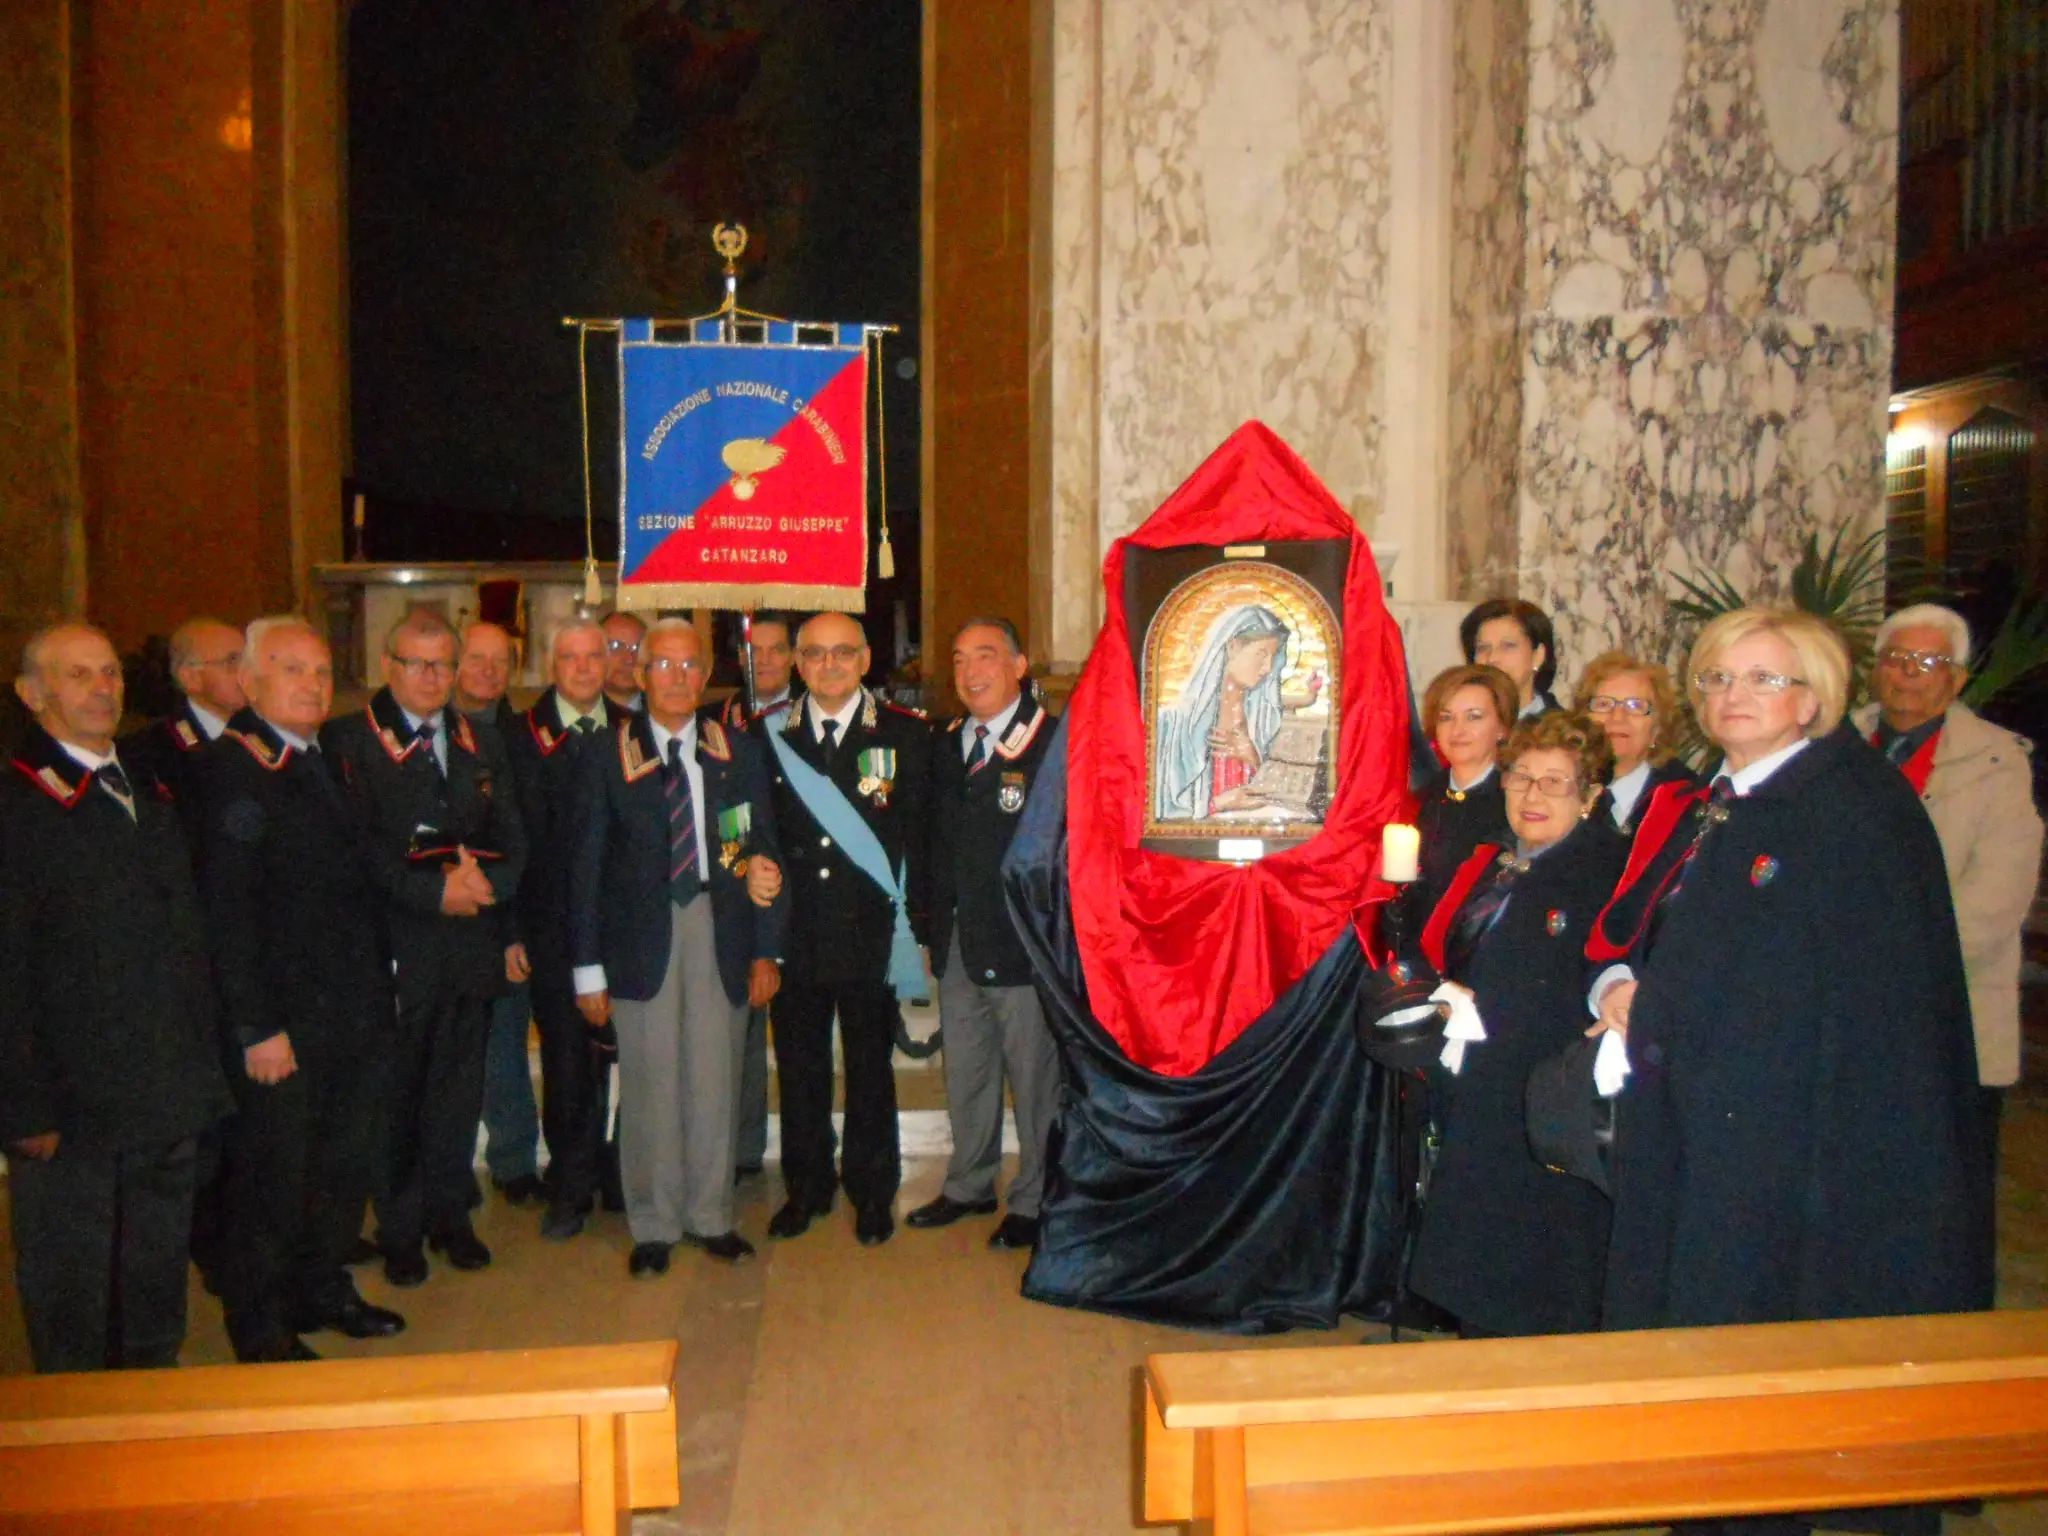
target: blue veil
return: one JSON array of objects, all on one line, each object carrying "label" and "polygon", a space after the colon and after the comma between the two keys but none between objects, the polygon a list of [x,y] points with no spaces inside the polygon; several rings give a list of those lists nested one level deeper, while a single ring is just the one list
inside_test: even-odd
[{"label": "blue veil", "polygon": [[1211,766],[1209,739],[1219,720],[1225,670],[1231,642],[1279,638],[1271,671],[1245,698],[1247,731],[1263,758],[1277,733],[1281,718],[1280,685],[1292,636],[1289,627],[1269,608],[1252,603],[1227,611],[1213,628],[1205,648],[1176,705],[1158,711],[1155,730],[1154,815],[1157,820],[1198,819],[1207,816]]}]

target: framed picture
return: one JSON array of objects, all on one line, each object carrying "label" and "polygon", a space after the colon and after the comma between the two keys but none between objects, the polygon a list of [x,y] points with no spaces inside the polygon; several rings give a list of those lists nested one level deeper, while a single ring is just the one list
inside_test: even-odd
[{"label": "framed picture", "polygon": [[1319,831],[1332,796],[1343,695],[1341,598],[1348,545],[1340,540],[1130,552],[1143,558],[1127,564],[1126,596],[1146,734],[1145,846],[1190,857],[1246,861],[1304,841]]}]

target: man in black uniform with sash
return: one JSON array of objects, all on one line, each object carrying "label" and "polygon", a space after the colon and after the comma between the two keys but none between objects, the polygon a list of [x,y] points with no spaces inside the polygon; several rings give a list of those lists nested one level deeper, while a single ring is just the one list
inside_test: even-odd
[{"label": "man in black uniform with sash", "polygon": [[24,650],[15,689],[35,720],[0,781],[0,1144],[6,1150],[17,1287],[38,1372],[175,1366],[186,1326],[187,1259],[198,1134],[231,1108],[218,1066],[214,998],[201,917],[183,839],[168,800],[130,779],[116,756],[114,732],[123,708],[121,666],[105,634],[84,624],[63,624],[37,633]]},{"label": "man in black uniform with sash", "polygon": [[490,907],[514,895],[527,854],[513,786],[499,783],[467,720],[449,708],[458,642],[444,618],[417,609],[392,630],[385,645],[387,684],[362,712],[328,722],[321,740],[365,826],[376,880],[384,897],[397,1000],[396,1033],[386,1066],[388,1148],[377,1201],[378,1239],[390,1283],[411,1287],[427,1278],[423,1238],[460,1270],[484,1268],[492,1257],[471,1228],[472,1161],[482,1098],[483,1057],[490,999],[504,984],[505,952]]},{"label": "man in black uniform with sash", "polygon": [[[798,659],[808,695],[771,737],[776,811],[792,904],[792,929],[783,982],[773,1013],[780,1096],[785,1203],[770,1221],[771,1236],[793,1238],[833,1207],[835,1183],[842,1183],[855,1209],[857,1237],[866,1246],[886,1242],[895,1230],[891,1205],[901,1182],[892,1053],[900,996],[921,995],[925,984],[917,946],[922,940],[928,837],[926,795],[931,731],[921,716],[884,704],[860,684],[872,658],[860,625],[846,614],[826,613],[809,620],[798,635]],[[833,1169],[831,1025],[839,1019],[846,1073],[844,1138],[837,1179]]]},{"label": "man in black uniform with sash", "polygon": [[201,890],[228,1043],[227,1062],[239,1110],[227,1128],[225,1253],[220,1289],[231,1343],[244,1362],[314,1358],[297,1334],[327,1327],[355,1338],[391,1336],[404,1328],[401,1316],[363,1301],[345,1267],[362,1222],[378,1140],[375,1058],[391,1044],[392,1004],[382,930],[382,904],[360,827],[316,746],[334,694],[328,648],[303,619],[291,616],[257,620],[249,629],[240,673],[248,702],[201,763]]},{"label": "man in black uniform with sash", "polygon": [[1028,678],[1029,660],[1009,619],[973,618],[959,629],[953,647],[953,681],[967,712],[938,735],[932,769],[933,828],[931,890],[932,961],[939,983],[948,1106],[954,1148],[941,1194],[906,1217],[912,1227],[944,1227],[966,1216],[994,1213],[1001,1160],[1005,1078],[1015,1107],[1021,1156],[1006,1215],[989,1240],[992,1248],[1031,1248],[1036,1244],[1047,1136],[1058,1098],[1059,1056],[1043,1017],[1028,958],[1012,925],[1000,877],[1001,866],[1053,731]]}]

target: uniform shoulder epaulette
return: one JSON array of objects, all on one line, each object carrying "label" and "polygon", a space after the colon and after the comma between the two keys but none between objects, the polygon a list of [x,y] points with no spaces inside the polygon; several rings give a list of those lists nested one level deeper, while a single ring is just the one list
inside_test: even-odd
[{"label": "uniform shoulder epaulette", "polygon": [[292,756],[292,750],[289,746],[275,749],[260,737],[252,733],[229,729],[224,733],[242,745],[255,760],[267,770],[274,772],[282,769]]},{"label": "uniform shoulder epaulette", "polygon": [[883,707],[900,715],[928,723],[930,718],[927,712],[922,709],[898,704],[892,701],[883,701]]},{"label": "uniform shoulder epaulette", "polygon": [[189,721],[178,719],[170,722],[174,739],[181,750],[188,751],[196,750],[203,744],[198,733]]},{"label": "uniform shoulder epaulette", "polygon": [[40,790],[68,810],[80,804],[92,787],[93,779],[90,773],[83,777],[75,787],[68,783],[54,767],[46,766],[38,769],[18,758],[12,760],[12,765]]},{"label": "uniform shoulder epaulette", "polygon": [[732,749],[723,727],[718,721],[706,719],[699,722],[699,741],[707,755],[719,761],[731,761]]},{"label": "uniform shoulder epaulette", "polygon": [[467,716],[457,709],[449,709],[444,714],[444,718],[451,724],[450,739],[461,746],[463,750],[473,755],[479,755],[477,741]]},{"label": "uniform shoulder epaulette", "polygon": [[957,716],[948,722],[943,729],[946,734],[958,734],[963,728],[966,716]]}]

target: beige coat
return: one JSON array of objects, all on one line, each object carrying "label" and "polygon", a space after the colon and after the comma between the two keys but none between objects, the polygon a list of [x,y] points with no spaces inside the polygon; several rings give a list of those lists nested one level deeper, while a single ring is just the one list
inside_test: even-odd
[{"label": "beige coat", "polygon": [[[2022,929],[2036,890],[2043,843],[2043,822],[2033,803],[2029,741],[1986,721],[1958,701],[1948,710],[1923,799],[1935,827],[1946,861],[1968,979],[1980,1080],[1987,1087],[2016,1083],[2020,1067],[2019,978],[2022,956]],[[1867,739],[1876,726],[1879,706],[1871,704],[1855,712],[1854,724]]]}]

